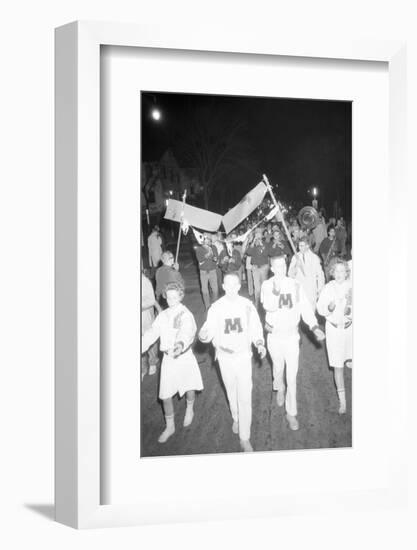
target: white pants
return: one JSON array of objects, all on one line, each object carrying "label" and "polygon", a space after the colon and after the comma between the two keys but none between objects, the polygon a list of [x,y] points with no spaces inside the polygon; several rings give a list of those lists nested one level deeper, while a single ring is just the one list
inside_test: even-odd
[{"label": "white pants", "polygon": [[251,354],[247,353],[234,353],[230,354],[222,352],[218,352],[218,358],[219,366],[226,391],[233,420],[238,423],[240,439],[246,441],[250,439],[250,433],[252,414],[252,367]]},{"label": "white pants", "polygon": [[295,416],[297,415],[296,381],[299,361],[299,341],[300,339],[298,331],[293,333],[283,335],[281,334],[268,334],[267,345],[273,364],[273,390],[278,390],[285,391],[284,374],[284,369],[286,365],[286,375],[287,387],[285,403],[286,412],[290,415]]},{"label": "white pants", "polygon": [[252,265],[252,273],[254,289],[255,301],[257,307],[259,303],[261,289],[263,282],[267,280],[269,271],[269,264],[260,266]]}]

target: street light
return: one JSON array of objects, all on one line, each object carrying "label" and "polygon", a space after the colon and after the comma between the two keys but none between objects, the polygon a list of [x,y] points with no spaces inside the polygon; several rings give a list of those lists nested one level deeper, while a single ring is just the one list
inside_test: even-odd
[{"label": "street light", "polygon": [[318,190],[317,189],[316,187],[313,187],[312,192],[314,197],[318,196],[317,195]]},{"label": "street light", "polygon": [[156,121],[160,121],[162,117],[161,111],[157,108],[153,108],[151,112],[151,115],[152,119]]}]

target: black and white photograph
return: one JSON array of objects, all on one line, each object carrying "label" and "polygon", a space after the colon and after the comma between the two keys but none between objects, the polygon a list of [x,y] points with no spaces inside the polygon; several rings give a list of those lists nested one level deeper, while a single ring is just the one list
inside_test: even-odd
[{"label": "black and white photograph", "polygon": [[149,90],[140,92],[141,114],[140,191],[141,307],[141,353],[138,382],[141,399],[141,457],[342,448],[352,447],[352,105],[350,101],[175,93]]}]

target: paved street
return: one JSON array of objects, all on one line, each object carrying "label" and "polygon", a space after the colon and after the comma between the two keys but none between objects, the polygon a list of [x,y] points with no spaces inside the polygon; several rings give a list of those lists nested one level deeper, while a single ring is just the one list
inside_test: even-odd
[{"label": "paved street", "polygon": [[[269,355],[261,364],[256,356],[253,360],[253,412],[251,441],[255,451],[348,447],[352,445],[351,422],[351,388],[352,370],[345,368],[348,414],[338,416],[338,400],[333,380],[333,373],[328,367],[325,346],[317,345],[302,331],[297,393],[300,428],[296,433],[290,430],[286,421],[284,408],[277,406],[272,389],[272,375]],[[213,347],[196,342],[194,349],[203,376],[204,390],[196,397],[194,423],[188,428],[181,427],[185,410],[185,399],[174,398],[176,433],[164,444],[159,444],[157,440],[165,425],[161,404],[158,400],[158,376],[145,376],[141,386],[141,455],[145,457],[168,455],[240,452],[239,437],[232,433],[232,420],[217,365],[213,360]],[[185,238],[182,243],[179,261],[180,269],[186,284],[186,295],[184,302],[194,315],[199,329],[204,321],[204,308],[201,296],[197,269],[194,261],[190,242]],[[247,296],[246,287],[244,282],[242,294]],[[175,244],[170,247],[175,252]]]}]

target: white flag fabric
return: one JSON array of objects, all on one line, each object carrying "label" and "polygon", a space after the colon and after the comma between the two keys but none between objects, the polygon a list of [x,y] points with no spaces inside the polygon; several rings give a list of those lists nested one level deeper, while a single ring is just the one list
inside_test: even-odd
[{"label": "white flag fabric", "polygon": [[279,208],[278,206],[274,206],[271,210],[266,216],[265,218],[268,222],[270,220],[279,213]]},{"label": "white flag fabric", "polygon": [[254,227],[247,230],[244,234],[239,236],[235,239],[234,238],[233,242],[242,243],[247,239],[249,235],[253,230],[255,226]]},{"label": "white flag fabric", "polygon": [[260,182],[255,188],[245,195],[241,201],[226,214],[223,217],[222,221],[227,234],[238,225],[256,209],[261,203],[267,191],[267,188],[264,182]]},{"label": "white flag fabric", "polygon": [[185,220],[184,219],[181,223],[181,229],[184,235],[187,235],[189,228],[190,227],[187,221]]},{"label": "white flag fabric", "polygon": [[198,231],[193,227],[192,228],[192,229],[194,233],[195,237],[197,241],[200,245],[203,244],[204,235]]},{"label": "white flag fabric", "polygon": [[230,241],[226,240],[225,243],[228,255],[231,257],[233,252],[233,242],[236,242],[233,240],[234,241]]},{"label": "white flag fabric", "polygon": [[181,223],[182,220],[186,221],[188,225],[197,227],[206,231],[214,232],[218,230],[222,220],[222,216],[218,214],[192,206],[174,199],[169,199],[168,202],[166,212],[164,218],[173,221]]}]

